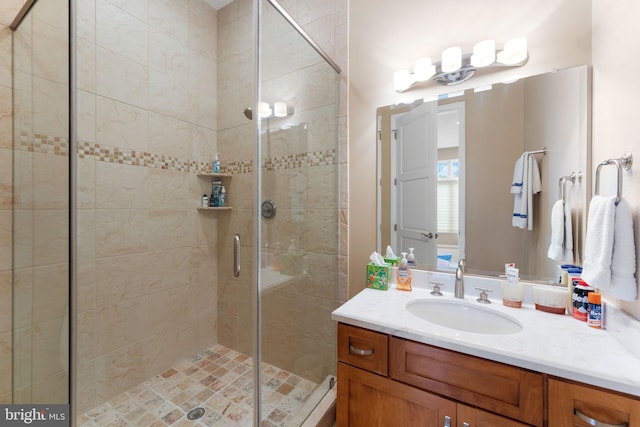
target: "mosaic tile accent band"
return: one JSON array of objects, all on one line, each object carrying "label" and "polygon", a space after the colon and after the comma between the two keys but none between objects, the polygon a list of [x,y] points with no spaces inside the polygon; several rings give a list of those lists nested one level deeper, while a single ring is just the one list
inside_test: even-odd
[{"label": "mosaic tile accent band", "polygon": [[[212,163],[166,156],[143,151],[123,149],[119,147],[84,141],[79,141],[77,150],[79,158],[87,158],[92,157],[96,160],[105,162],[192,173],[212,173]],[[318,151],[268,158],[262,161],[262,166],[265,171],[289,170],[310,167],[333,165],[338,163],[336,148]],[[26,134],[20,134],[20,148],[26,151],[65,156],[69,155],[69,143],[66,138],[35,134],[33,138]],[[254,161],[236,161],[221,165],[221,173],[236,174],[253,173]]]},{"label": "mosaic tile accent band", "polygon": [[35,134],[32,136],[24,132],[20,134],[20,140],[19,147],[16,149],[32,152],[57,155],[62,156],[68,156],[69,150],[69,142],[67,138],[39,134]]},{"label": "mosaic tile accent band", "polygon": [[332,149],[328,150],[306,153],[302,153],[278,157],[274,157],[267,159],[263,162],[263,166],[264,170],[269,171],[296,169],[304,167],[322,166],[336,164],[337,162],[337,153],[336,149]]}]

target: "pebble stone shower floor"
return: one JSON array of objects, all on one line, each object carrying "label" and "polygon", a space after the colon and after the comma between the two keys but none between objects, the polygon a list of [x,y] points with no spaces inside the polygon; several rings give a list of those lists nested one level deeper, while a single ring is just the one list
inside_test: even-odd
[{"label": "pebble stone shower floor", "polygon": [[[180,363],[134,388],[79,416],[78,425],[84,427],[94,426],[109,427],[123,426],[140,427],[161,427],[165,426],[188,427],[200,427],[204,426],[227,427],[252,426],[253,410],[253,385],[252,358],[218,344],[211,348]],[[262,427],[289,426],[300,424],[300,413],[296,418],[296,412],[301,408],[317,386],[315,383],[270,365],[262,363],[263,415]],[[205,414],[197,420],[187,420],[187,412],[196,407],[205,408]]]}]

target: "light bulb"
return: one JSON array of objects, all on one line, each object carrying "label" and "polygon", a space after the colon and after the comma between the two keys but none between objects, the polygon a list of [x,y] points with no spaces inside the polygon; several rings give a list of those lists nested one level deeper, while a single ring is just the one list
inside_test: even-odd
[{"label": "light bulb", "polygon": [[435,73],[435,66],[433,66],[431,59],[427,57],[417,59],[414,63],[414,76],[416,81],[420,82],[425,81],[432,77]]},{"label": "light bulb", "polygon": [[485,40],[476,44],[473,49],[473,53],[471,57],[471,65],[478,67],[485,67],[491,65],[495,60],[495,40]]},{"label": "light bulb", "polygon": [[522,62],[528,58],[528,52],[527,41],[526,37],[519,37],[510,40],[506,42],[503,51],[498,53],[498,62],[507,65],[514,65]]},{"label": "light bulb", "polygon": [[441,67],[443,72],[447,73],[454,72],[461,68],[462,62],[462,52],[461,48],[456,46],[445,49],[442,53],[442,58]]},{"label": "light bulb", "polygon": [[267,118],[271,116],[272,112],[272,111],[269,104],[265,102],[260,102],[259,107],[259,114],[261,118]]},{"label": "light bulb", "polygon": [[404,69],[394,72],[394,88],[397,92],[401,92],[409,88],[415,81],[414,77],[411,74],[408,69]]},{"label": "light bulb", "polygon": [[288,108],[286,103],[284,102],[276,102],[274,105],[274,115],[277,117],[286,117],[288,113]]}]

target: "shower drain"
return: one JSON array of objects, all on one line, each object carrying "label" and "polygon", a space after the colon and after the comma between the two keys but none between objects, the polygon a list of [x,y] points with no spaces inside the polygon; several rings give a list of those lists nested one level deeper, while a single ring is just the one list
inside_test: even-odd
[{"label": "shower drain", "polygon": [[192,420],[196,420],[200,418],[204,415],[205,411],[205,409],[201,407],[197,407],[189,411],[187,415],[187,419]]}]

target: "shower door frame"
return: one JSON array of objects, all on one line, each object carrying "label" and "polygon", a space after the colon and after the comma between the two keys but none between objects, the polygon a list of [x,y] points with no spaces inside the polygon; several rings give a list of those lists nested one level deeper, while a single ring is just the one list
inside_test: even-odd
[{"label": "shower door frame", "polygon": [[[260,270],[261,266],[261,235],[262,230],[260,213],[256,210],[254,216],[254,231],[256,238],[256,243],[254,247],[254,270],[256,277],[253,305],[254,325],[256,333],[254,337],[254,368],[254,390],[254,425],[258,426],[262,419],[262,401],[261,382],[262,376],[260,367],[262,361],[261,282]],[[256,77],[254,81],[254,102],[253,109],[256,113],[260,111],[260,97],[261,87],[260,62],[261,58],[260,43],[262,35],[260,21],[263,14],[261,0],[253,0],[254,40],[254,72]],[[331,58],[288,13],[276,0],[266,0],[295,30],[327,63],[339,76],[342,72],[340,67]],[[255,196],[254,202],[256,207],[260,207],[262,202],[261,191],[262,178],[261,155],[261,144],[259,114],[253,114],[253,126],[256,139],[256,150],[255,154],[257,161],[254,192]],[[339,185],[336,193],[339,200]],[[339,96],[335,101],[339,104]]]}]

